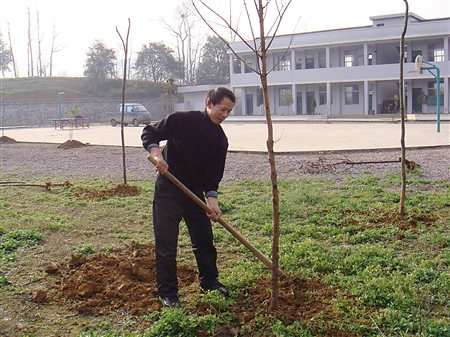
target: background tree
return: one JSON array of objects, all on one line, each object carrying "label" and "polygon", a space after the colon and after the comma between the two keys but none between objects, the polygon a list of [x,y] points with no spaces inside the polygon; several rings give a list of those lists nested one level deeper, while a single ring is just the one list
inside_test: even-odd
[{"label": "background tree", "polygon": [[174,78],[170,78],[161,86],[164,91],[164,94],[160,96],[160,98],[163,104],[164,109],[167,109],[168,113],[171,113],[175,111],[175,106],[177,102],[177,90],[175,84]]},{"label": "background tree", "polygon": [[[269,0],[258,0],[253,1],[255,13],[250,12],[245,0],[242,1],[248,18],[253,40],[249,41],[241,35],[237,29],[231,25],[231,22],[226,19],[202,0],[191,0],[192,5],[205,23],[210,27],[212,31],[224,41],[234,54],[238,58],[243,62],[253,71],[259,75],[263,94],[264,108],[268,130],[267,148],[270,167],[270,175],[272,187],[273,229],[272,252],[272,275],[271,284],[272,288],[271,299],[271,306],[272,310],[276,309],[278,305],[278,291],[279,269],[278,265],[279,249],[280,218],[279,197],[277,179],[277,173],[275,159],[273,129],[268,92],[268,75],[277,65],[276,63],[271,69],[267,69],[267,53],[277,33],[283,18],[292,0],[287,1]],[[202,4],[213,15],[226,27],[234,32],[239,39],[247,46],[250,52],[255,54],[257,62],[256,67],[246,62],[226,41],[218,31],[217,27],[211,20],[207,20],[195,3],[197,1]],[[272,10],[276,15],[268,31],[266,31],[265,24],[266,16]],[[251,20],[252,14],[256,14],[258,26],[256,27],[260,37],[256,37]],[[290,46],[290,43],[285,52],[286,54]],[[269,7],[272,3],[273,7]]]},{"label": "background tree", "polygon": [[61,51],[63,48],[64,50],[64,46],[59,46],[55,44],[57,36],[58,36],[59,32],[56,32],[56,28],[54,24],[53,26],[52,43],[51,48],[49,66],[49,76],[52,76],[53,68],[53,57],[54,53]]},{"label": "background tree", "polygon": [[37,35],[37,53],[38,53],[37,57],[37,61],[36,70],[37,76],[45,76],[46,72],[45,66],[43,66],[41,45],[43,39],[43,35],[41,35],[39,12],[40,11],[36,10],[36,15]]},{"label": "background tree", "polygon": [[28,31],[27,29],[28,35],[28,61],[28,76],[34,76],[33,54],[32,41],[31,21],[31,17],[29,5],[27,8],[28,14]]},{"label": "background tree", "polygon": [[12,64],[13,68],[14,76],[16,79],[18,76],[18,72],[15,60],[13,51],[11,35],[9,22],[7,20],[8,31],[9,45],[11,57]]},{"label": "background tree", "polygon": [[230,59],[227,54],[228,48],[226,44],[219,37],[211,36],[207,38],[207,42],[203,47],[201,61],[198,66],[196,77],[196,84],[228,84],[230,80]]},{"label": "background tree", "polygon": [[9,66],[12,61],[12,55],[11,51],[6,44],[3,39],[3,37],[0,33],[0,69],[2,73],[3,78],[4,77],[4,73],[10,71]]},{"label": "background tree", "polygon": [[109,77],[111,78],[115,77],[115,64],[117,60],[116,54],[114,50],[106,47],[104,43],[100,40],[95,40],[95,42],[90,46],[87,54],[87,58],[85,66],[84,76],[94,79],[104,79]]},{"label": "background tree", "polygon": [[143,46],[137,57],[135,64],[135,69],[138,77],[145,80],[149,80],[160,83],[167,81],[171,78],[182,78],[182,65],[175,58],[174,51],[161,42],[149,43]]},{"label": "background tree", "polygon": [[200,47],[203,42],[203,37],[205,34],[200,33],[200,28],[196,29],[198,20],[187,3],[182,2],[177,7],[175,11],[175,17],[170,24],[162,18],[161,20],[165,26],[177,40],[176,47],[177,57],[183,66],[183,75],[181,79],[181,83],[189,85],[193,85],[195,82],[195,76],[200,56]]}]

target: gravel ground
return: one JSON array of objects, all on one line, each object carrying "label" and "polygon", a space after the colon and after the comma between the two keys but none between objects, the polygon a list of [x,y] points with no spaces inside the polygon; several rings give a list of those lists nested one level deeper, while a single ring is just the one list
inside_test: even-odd
[{"label": "gravel ground", "polygon": [[[122,158],[122,152],[120,147],[90,145],[79,147],[60,148],[62,144],[34,143],[18,143],[0,144],[0,179],[4,181],[18,180],[29,182],[37,182],[50,180],[54,183],[90,178],[97,179],[123,179]],[[401,166],[398,160],[401,154],[400,149],[345,151],[296,153],[276,154],[277,175],[279,179],[289,179],[316,176],[340,179],[351,176],[357,176],[367,172],[371,172],[377,175],[383,175],[389,173],[401,173]],[[270,168],[266,153],[230,152],[227,157],[225,172],[222,184],[230,184],[236,181],[246,179],[269,179]],[[450,147],[434,147],[430,148],[406,149],[406,159],[420,165],[418,168],[425,179],[450,179]],[[147,153],[143,148],[126,147],[127,178],[131,181],[137,179],[155,179],[155,170],[150,162],[146,159]],[[372,162],[357,165],[356,162]],[[383,161],[391,161],[387,163],[378,163]]]}]

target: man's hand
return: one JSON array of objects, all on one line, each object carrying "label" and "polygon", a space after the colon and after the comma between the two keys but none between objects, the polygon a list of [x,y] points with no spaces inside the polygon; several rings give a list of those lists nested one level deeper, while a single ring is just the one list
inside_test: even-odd
[{"label": "man's hand", "polygon": [[152,147],[150,150],[150,154],[152,155],[156,162],[155,166],[157,170],[160,174],[164,174],[168,172],[168,169],[169,167],[166,161],[165,161],[161,151],[159,147]]},{"label": "man's hand", "polygon": [[208,218],[209,218],[212,220],[217,222],[219,219],[222,213],[219,208],[217,198],[213,197],[208,197],[207,201],[209,206],[214,213],[212,214],[207,214]]}]

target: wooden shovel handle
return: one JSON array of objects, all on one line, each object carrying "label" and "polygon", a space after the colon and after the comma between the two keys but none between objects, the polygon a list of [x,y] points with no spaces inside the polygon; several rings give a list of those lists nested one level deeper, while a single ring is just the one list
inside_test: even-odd
[{"label": "wooden shovel handle", "polygon": [[[223,218],[219,217],[218,222],[226,229],[246,247],[258,257],[261,262],[263,262],[270,270],[272,267],[272,262],[255,247],[250,243],[239,233],[234,229],[234,227],[227,223]],[[199,198],[192,192],[188,188],[169,172],[163,174],[172,182],[178,187],[194,201],[203,209],[209,214],[213,214],[214,213],[210,207]],[[156,166],[156,161],[152,155],[148,155],[147,158],[150,161]],[[285,273],[280,269],[280,273],[284,275]]]}]

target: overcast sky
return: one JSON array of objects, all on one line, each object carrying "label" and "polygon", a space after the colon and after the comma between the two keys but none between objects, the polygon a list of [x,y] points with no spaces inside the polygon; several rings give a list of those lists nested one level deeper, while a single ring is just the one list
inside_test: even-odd
[{"label": "overcast sky", "polygon": [[[107,47],[118,50],[118,56],[122,55],[120,39],[116,31],[116,26],[125,38],[128,25],[128,17],[131,21],[130,40],[131,48],[134,53],[140,50],[142,45],[152,42],[163,42],[171,48],[175,48],[176,40],[165,27],[161,20],[174,24],[175,8],[182,0],[0,0],[0,27],[3,40],[9,45],[8,22],[13,52],[18,64],[19,74],[22,78],[27,76],[27,29],[28,23],[27,8],[30,7],[32,31],[34,38],[33,52],[37,56],[37,11],[39,14],[42,57],[48,64],[54,26],[58,34],[54,42],[63,49],[54,55],[53,76],[83,76],[84,65],[88,49],[95,40],[103,40]],[[403,0],[293,0],[288,13],[283,22],[280,33],[285,34],[295,32],[313,31],[371,25],[370,16],[400,13],[404,13],[405,5]],[[410,11],[426,19],[450,17],[450,0],[408,0]],[[230,7],[229,0],[204,0],[220,9],[221,13],[226,13]],[[233,20],[237,19],[242,0],[232,0],[232,5],[235,15]],[[209,28],[202,26],[202,31],[213,35]],[[248,1],[249,7],[253,6],[253,1]],[[11,73],[5,75],[11,78]],[[241,17],[241,22],[246,18]]]}]

